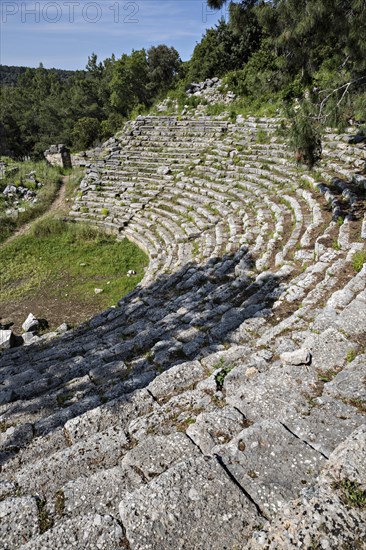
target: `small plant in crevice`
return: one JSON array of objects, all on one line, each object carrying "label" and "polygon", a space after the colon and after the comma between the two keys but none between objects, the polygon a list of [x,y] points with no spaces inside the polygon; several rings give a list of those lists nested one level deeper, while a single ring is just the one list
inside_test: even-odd
[{"label": "small plant in crevice", "polygon": [[326,383],[331,381],[338,373],[340,369],[332,369],[326,370],[318,369],[317,372],[318,377],[319,381]]},{"label": "small plant in crevice", "polygon": [[350,479],[345,479],[340,481],[333,484],[333,488],[341,492],[341,500],[346,506],[360,508],[366,508],[366,492],[358,482],[349,480]]},{"label": "small plant in crevice", "polygon": [[350,363],[356,358],[357,354],[355,350],[353,349],[351,349],[347,351],[346,357],[346,361],[349,363]]},{"label": "small plant in crevice", "polygon": [[55,493],[55,511],[57,515],[61,517],[63,515],[65,508],[65,498],[64,491],[61,489]]},{"label": "small plant in crevice", "polygon": [[363,266],[366,261],[366,251],[364,250],[360,250],[355,252],[352,259],[352,264],[353,268],[356,273],[360,272]]},{"label": "small plant in crevice", "polygon": [[42,534],[46,532],[48,530],[53,527],[54,523],[54,521],[46,507],[46,501],[42,499],[38,498],[37,499],[37,504],[39,520],[39,525],[40,533]]},{"label": "small plant in crevice", "polygon": [[220,371],[215,375],[216,389],[218,391],[222,391],[225,379],[228,373],[234,368],[231,364],[220,369]]},{"label": "small plant in crevice", "polygon": [[346,404],[351,406],[357,409],[357,411],[361,414],[366,414],[366,401],[363,400],[359,398],[352,398],[346,399],[348,398],[343,398],[342,401]]},{"label": "small plant in crevice", "polygon": [[332,248],[337,251],[338,251],[342,248],[341,247],[339,243],[337,238],[333,239],[332,244]]}]

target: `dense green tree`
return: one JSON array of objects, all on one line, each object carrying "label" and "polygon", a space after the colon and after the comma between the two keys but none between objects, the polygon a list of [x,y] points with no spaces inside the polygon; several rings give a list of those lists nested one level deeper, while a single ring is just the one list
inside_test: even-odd
[{"label": "dense green tree", "polygon": [[148,76],[148,83],[147,88],[149,96],[149,99],[165,95],[171,86],[175,78],[178,74],[182,62],[176,49],[165,45],[158,45],[150,48],[147,52]]},{"label": "dense green tree", "polygon": [[121,58],[115,63],[113,70],[113,74],[110,85],[111,95],[111,105],[124,116],[127,116],[130,111],[139,104],[146,104],[148,99],[147,83],[148,79],[148,67],[145,49],[133,51],[130,56],[123,54]]},{"label": "dense green tree", "polygon": [[73,130],[73,143],[76,149],[81,150],[86,149],[94,145],[96,141],[99,136],[100,126],[98,119],[89,117],[83,117],[76,121]]},{"label": "dense green tree", "polygon": [[[195,49],[191,61],[182,64],[176,49],[163,45],[135,51],[128,55],[124,54],[117,60],[114,55],[101,62],[94,53],[89,57],[85,71],[46,70],[41,64],[37,69],[18,67],[0,67],[0,76],[2,108],[0,114],[0,153],[18,156],[39,156],[52,143],[64,143],[75,149],[88,147],[97,141],[106,139],[120,128],[128,117],[149,107],[174,85],[184,101],[186,83],[215,76],[225,77],[232,90],[252,101],[282,101],[291,106],[295,99],[311,103],[310,116],[305,108],[304,116],[313,118],[316,124],[346,124],[350,117],[366,122],[366,0],[242,0],[230,3],[230,16],[228,24],[222,20],[216,27],[207,31]],[[226,0],[207,0],[210,6],[217,9],[222,7]],[[298,133],[305,132],[302,122],[297,127]]]},{"label": "dense green tree", "polygon": [[241,32],[237,32],[228,24],[222,19],[214,29],[209,29],[204,36],[200,43],[196,46],[191,59],[188,77],[190,81],[202,80],[216,76],[221,77],[229,71],[241,68],[249,58],[251,54],[259,47],[261,31],[255,16],[253,15],[248,18],[247,24]]}]

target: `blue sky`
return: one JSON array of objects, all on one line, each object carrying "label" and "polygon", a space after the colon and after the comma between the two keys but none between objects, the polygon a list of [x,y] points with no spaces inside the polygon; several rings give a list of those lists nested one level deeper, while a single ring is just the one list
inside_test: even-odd
[{"label": "blue sky", "polygon": [[227,17],[224,9],[216,13],[209,9],[205,0],[55,0],[22,1],[16,0],[0,0],[1,10],[1,37],[0,64],[37,67],[41,61],[46,68],[81,69],[85,68],[88,56],[95,51],[100,61],[114,53],[118,58],[123,53],[130,53],[132,49],[140,49],[164,43],[177,49],[183,60],[187,60],[206,29],[215,25],[221,16]]}]

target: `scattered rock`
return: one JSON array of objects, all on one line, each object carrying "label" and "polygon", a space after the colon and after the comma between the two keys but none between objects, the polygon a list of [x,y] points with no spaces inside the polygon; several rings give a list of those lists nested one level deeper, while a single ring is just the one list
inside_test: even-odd
[{"label": "scattered rock", "polygon": [[259,371],[254,367],[250,367],[245,371],[245,375],[247,378],[251,378],[257,374],[258,374]]},{"label": "scattered rock", "polygon": [[26,332],[22,334],[22,337],[24,345],[29,345],[39,340],[39,337],[32,332]]},{"label": "scattered rock", "polygon": [[280,355],[280,358],[283,363],[290,365],[306,365],[310,364],[311,360],[311,355],[309,351],[305,349],[301,349],[291,352],[285,352]]},{"label": "scattered rock", "polygon": [[31,313],[30,313],[25,321],[22,325],[24,332],[35,332],[40,329],[40,324],[38,319]]},{"label": "scattered rock", "polygon": [[94,291],[96,295],[103,293],[104,290],[100,288],[95,288]]},{"label": "scattered rock", "polygon": [[0,330],[0,350],[3,349],[8,349],[14,346],[15,342],[15,338],[13,333],[12,330]]},{"label": "scattered rock", "polygon": [[159,175],[167,175],[171,173],[171,169],[167,166],[162,166],[158,168],[157,173]]},{"label": "scattered rock", "polygon": [[60,334],[63,334],[67,332],[71,328],[67,323],[63,323],[58,327],[56,328],[56,332]]}]

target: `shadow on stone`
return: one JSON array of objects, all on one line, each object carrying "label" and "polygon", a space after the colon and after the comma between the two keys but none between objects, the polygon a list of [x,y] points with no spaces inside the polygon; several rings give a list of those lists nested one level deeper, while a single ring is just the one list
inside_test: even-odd
[{"label": "shadow on stone", "polygon": [[[160,373],[178,364],[203,358],[233,343],[246,344],[245,330],[242,335],[239,328],[245,320],[270,316],[273,303],[278,299],[285,278],[267,271],[259,275],[253,271],[254,261],[245,246],[235,254],[210,259],[204,267],[190,262],[176,273],[162,275],[150,286],[137,288],[121,300],[117,308],[111,308],[84,323],[76,329],[50,342],[6,351],[0,356],[1,382],[0,402],[2,417],[6,420],[31,424],[34,436],[41,436],[63,426],[68,420],[102,404],[146,386]],[[21,445],[4,450],[3,463],[20,449]]]}]

